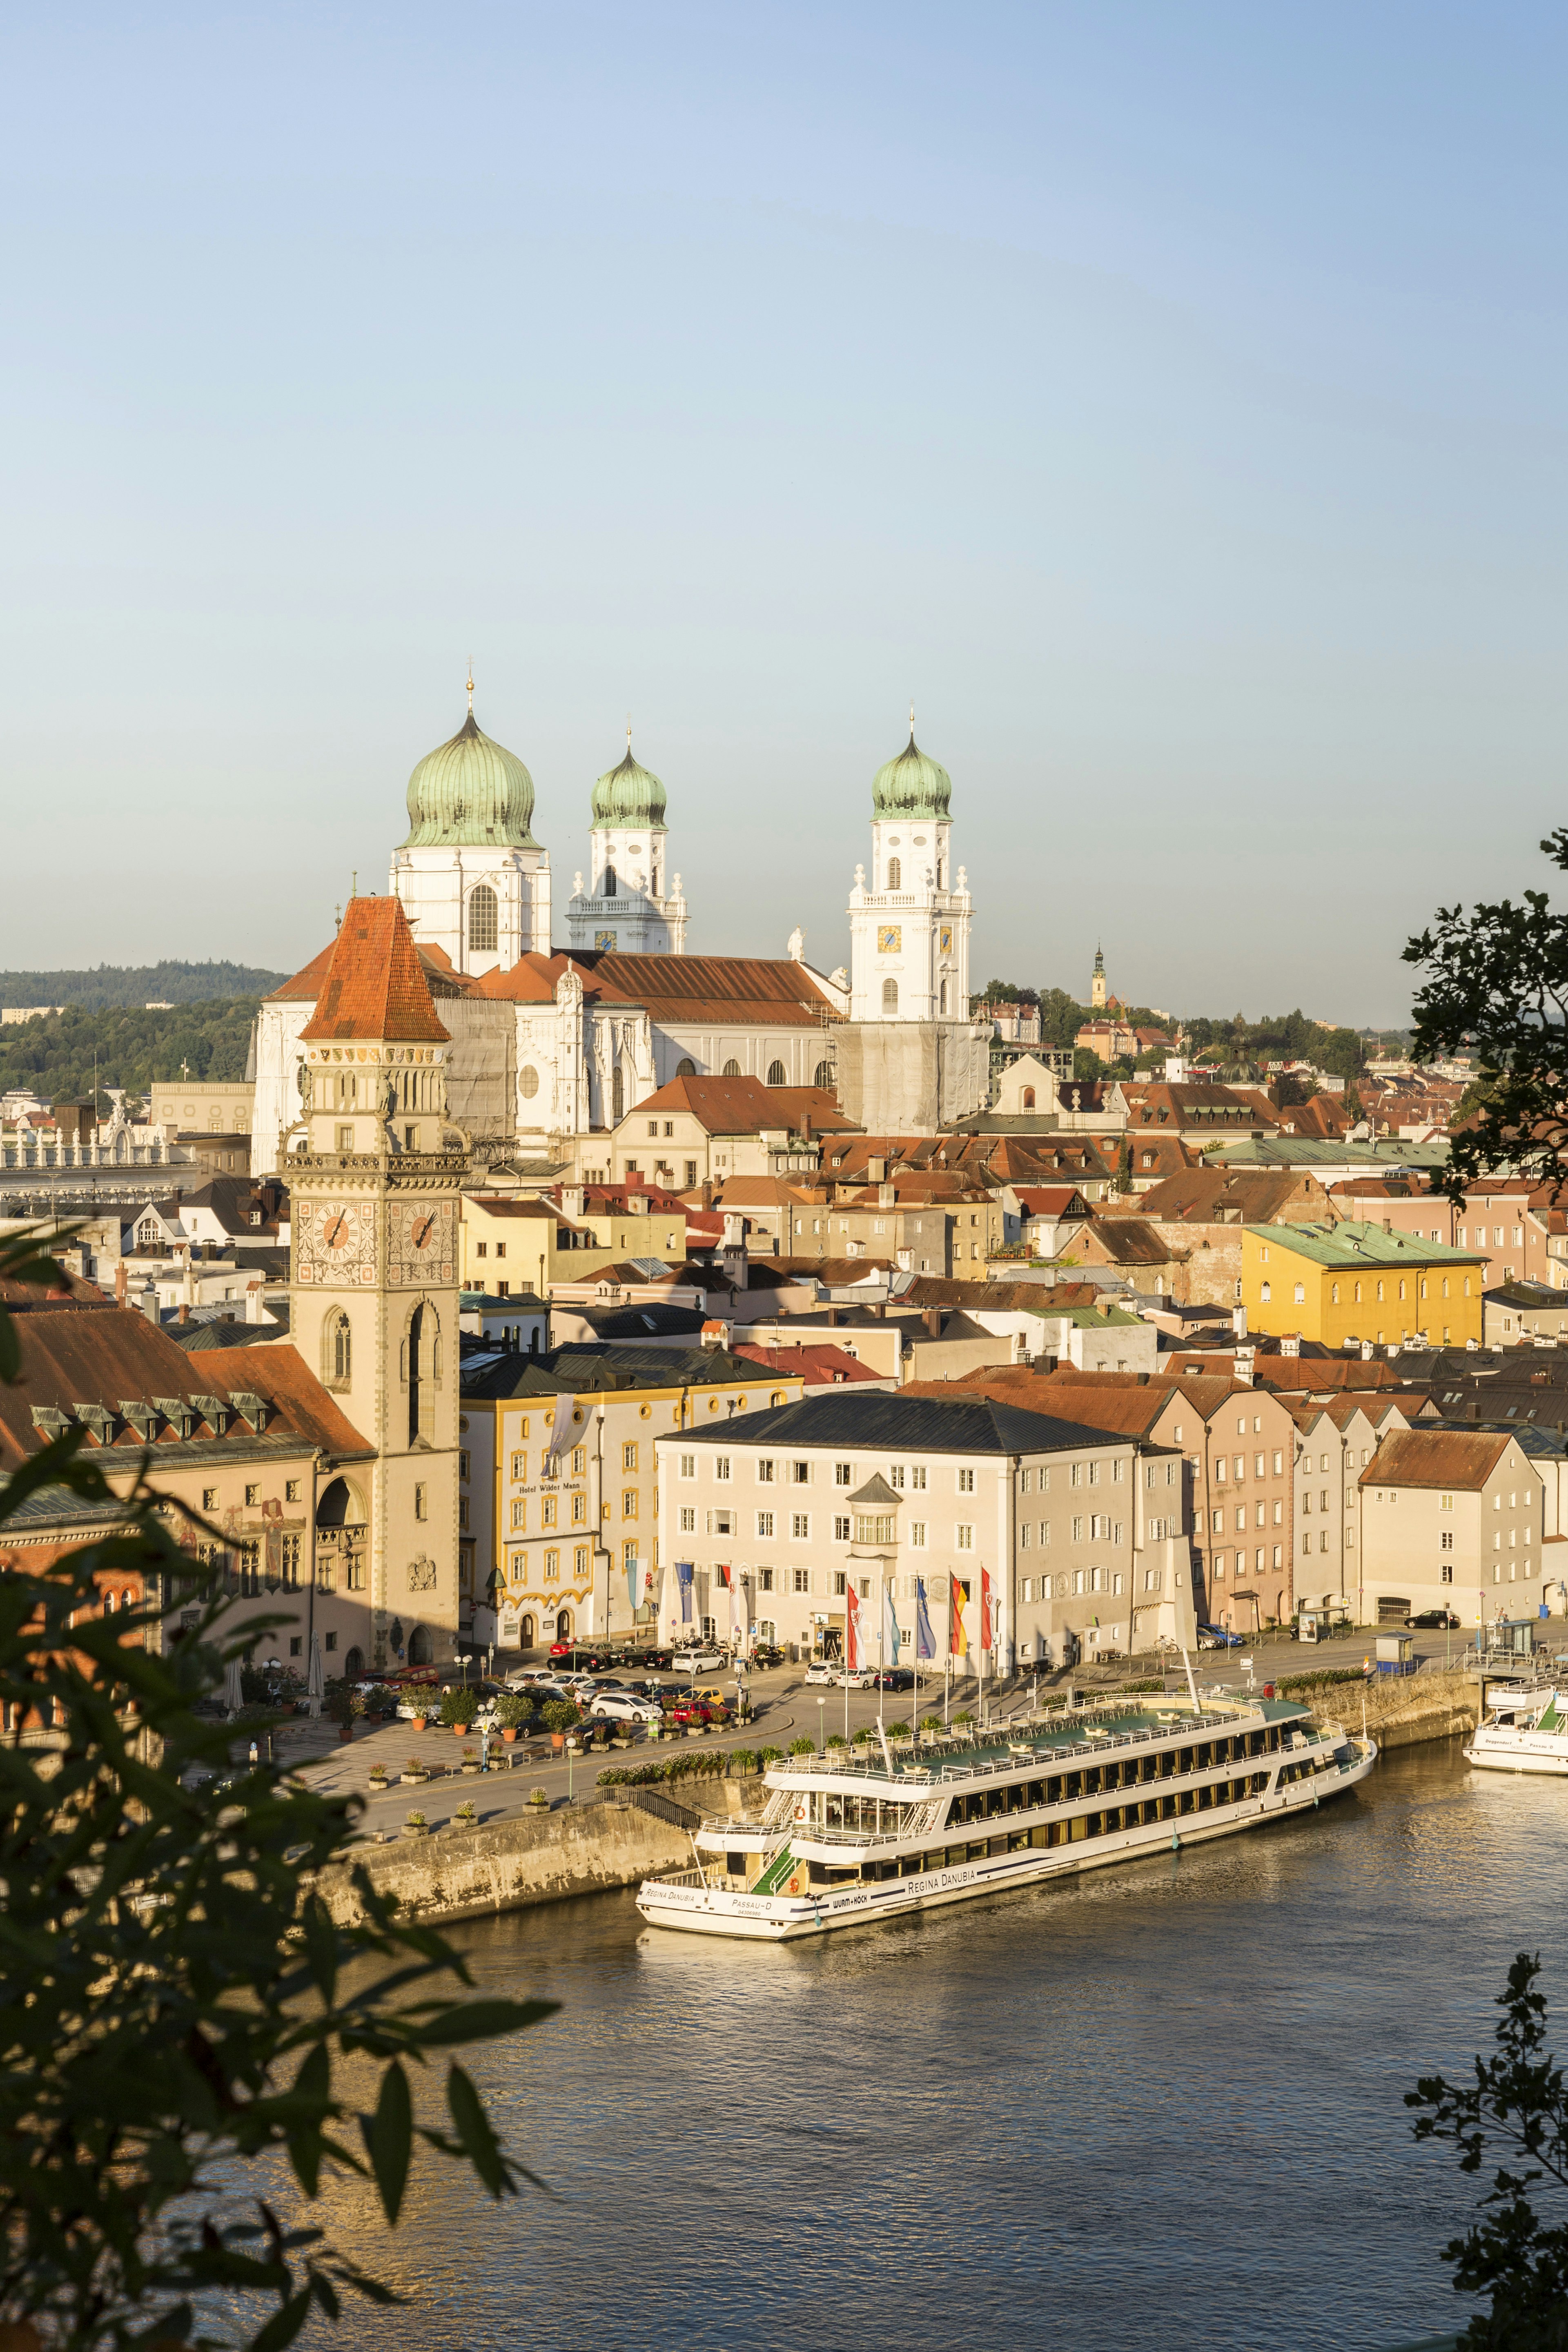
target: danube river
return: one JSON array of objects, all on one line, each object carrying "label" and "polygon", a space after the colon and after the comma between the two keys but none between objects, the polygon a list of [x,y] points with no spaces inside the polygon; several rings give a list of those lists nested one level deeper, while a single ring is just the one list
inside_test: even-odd
[{"label": "danube river", "polygon": [[402,2225],[389,2242],[356,2232],[357,2194],[330,2217],[357,2253],[416,2300],[401,2315],[353,2314],[330,2340],[361,2348],[633,2347],[1051,2347],[1051,2352],[1167,2352],[1173,2347],[1379,2347],[1456,2326],[1463,2315],[1437,2252],[1474,2200],[1451,2155],[1414,2147],[1402,2095],[1422,2070],[1462,2067],[1492,2033],[1494,1998],[1516,1948],[1543,1949],[1559,2050],[1568,2050],[1568,1964],[1561,1956],[1568,1787],[1470,1772],[1452,1743],[1396,1755],[1356,1793],[1301,1822],[1071,1882],[780,1951],[650,1933],[626,1894],[526,1912],[456,1931],[483,1987],[559,1999],[557,2019],[473,2061],[499,2126],[551,2186],[497,2208],[434,2161],[416,2172]]}]

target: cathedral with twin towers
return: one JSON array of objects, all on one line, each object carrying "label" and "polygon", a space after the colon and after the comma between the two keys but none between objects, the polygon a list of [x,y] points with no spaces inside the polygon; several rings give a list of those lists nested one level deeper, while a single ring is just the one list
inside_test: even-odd
[{"label": "cathedral with twin towers", "polygon": [[[965,869],[952,866],[951,779],[910,739],[872,780],[870,854],[849,889],[849,962],[826,972],[807,962],[799,929],[780,958],[714,956],[695,951],[680,873],[673,869],[666,787],[632,751],[597,778],[590,800],[587,857],[562,910],[555,903],[549,852],[535,836],[536,787],[524,761],[479,729],[469,684],[469,709],[458,731],[415,764],[406,792],[408,832],[391,854],[388,892],[400,902],[443,1023],[451,1034],[449,1106],[481,1163],[506,1156],[584,1161],[591,1136],[609,1133],[675,1077],[747,1077],[772,1087],[831,1092],[842,1112],[873,1132],[932,1132],[984,1107],[988,1083],[988,1034],[969,1018],[970,898]],[[303,1044],[332,956],[332,942],[262,1005],[256,1039],[255,1169],[282,1168],[299,1116]]]}]

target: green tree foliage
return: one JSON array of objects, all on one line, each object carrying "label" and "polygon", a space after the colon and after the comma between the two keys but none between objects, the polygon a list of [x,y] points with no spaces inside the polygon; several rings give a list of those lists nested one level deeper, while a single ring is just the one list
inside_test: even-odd
[{"label": "green tree foliage", "polygon": [[141,1010],[151,1003],[181,1006],[237,996],[260,997],[279,987],[289,975],[226,962],[193,963],[165,961],[151,967],[132,968],[101,965],[93,971],[0,971],[0,1006],[51,1005]]},{"label": "green tree foliage", "polygon": [[1471,2228],[1442,2250],[1453,2269],[1456,2292],[1490,2295],[1491,2312],[1474,2317],[1457,2341],[1469,2352],[1564,2352],[1568,2345],[1568,2221],[1538,2217],[1531,2195],[1543,2180],[1568,2190],[1568,2081],[1545,2046],[1547,2003],[1535,1987],[1540,1958],[1519,1953],[1497,2004],[1504,2012],[1495,2031],[1498,2055],[1475,2060],[1474,2080],[1453,2084],[1441,2075],[1420,2079],[1406,2105],[1427,2110],[1414,2125],[1415,2137],[1447,2142],[1458,2148],[1462,2171],[1479,2172],[1490,2137],[1507,2151]]},{"label": "green tree foliage", "polygon": [[242,1080],[246,1072],[251,1029],[260,999],[246,996],[208,1001],[162,1012],[74,1009],[0,1029],[0,1089],[30,1088],[47,1101],[86,1098],[92,1091],[95,1066],[100,1089],[110,1086],[143,1094],[152,1081],[178,1078],[183,1062],[195,1079]]},{"label": "green tree foliage", "polygon": [[[1552,910],[1545,892],[1526,890],[1521,903],[1478,904],[1468,917],[1460,905],[1438,910],[1434,925],[1408,941],[1403,960],[1426,968],[1429,975],[1413,999],[1417,1018],[1413,1052],[1425,1061],[1469,1047],[1479,1058],[1482,1088],[1471,1124],[1454,1133],[1442,1190],[1460,1202],[1467,1184],[1505,1167],[1552,1187],[1557,1196],[1568,1186],[1568,916]],[[1568,830],[1558,830],[1539,845],[1555,866],[1568,870]]]},{"label": "green tree foliage", "polygon": [[1039,1002],[1038,992],[1028,986],[1022,986],[998,980],[992,980],[987,983],[981,996],[975,1002],[1005,1003],[1016,1003],[1032,1006]]},{"label": "green tree foliage", "polygon": [[[0,2334],[69,2352],[193,2342],[199,2300],[260,2314],[249,2352],[281,2352],[308,2323],[337,2319],[346,2294],[398,2299],[318,2227],[281,2219],[271,2198],[282,2166],[307,2211],[326,2179],[355,2173],[371,2186],[387,2224],[396,2223],[413,2162],[435,2155],[469,2167],[497,2199],[531,2176],[500,2145],[455,2049],[535,2024],[554,2004],[463,1998],[472,1980],[461,1955],[432,1930],[405,1924],[356,1870],[366,1926],[336,1927],[311,1879],[351,1844],[357,1800],[324,1796],[263,1767],[229,1779],[230,1729],[199,1708],[233,1660],[279,1620],[236,1616],[218,1580],[180,1549],[155,1494],[144,1486],[120,1506],[77,1431],[33,1454],[0,1492],[0,1530],[31,1494],[61,1487],[116,1519],[113,1530],[38,1573],[11,1567],[0,1580],[0,1695],[11,1721],[53,1728],[0,1745]],[[98,1613],[98,1577],[128,1570],[154,1599],[112,1616]],[[444,2118],[415,2123],[412,2075],[444,2066]],[[39,1282],[56,1271],[20,1244],[0,1250],[0,1276]],[[17,1333],[0,1310],[0,1378],[18,1377]]]},{"label": "green tree foliage", "polygon": [[1042,1043],[1064,1049],[1071,1048],[1079,1029],[1090,1016],[1087,1010],[1059,987],[1041,991],[1039,998]]}]

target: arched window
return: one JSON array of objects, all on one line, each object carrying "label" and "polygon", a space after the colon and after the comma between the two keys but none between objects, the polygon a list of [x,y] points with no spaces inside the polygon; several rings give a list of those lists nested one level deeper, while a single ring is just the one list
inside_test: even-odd
[{"label": "arched window", "polygon": [[329,1315],[324,1327],[322,1353],[323,1366],[322,1378],[329,1385],[348,1386],[351,1377],[351,1326],[345,1311],[336,1310]]},{"label": "arched window", "polygon": [[561,1642],[570,1641],[572,1637],[572,1618],[570,1610],[563,1608],[558,1613],[556,1621],[555,1640]]},{"label": "arched window", "polygon": [[1021,1097],[1022,1107],[1027,1109],[1033,1109],[1036,1106],[1036,1095],[1033,1087],[1024,1087]]},{"label": "arched window", "polygon": [[624,1084],[622,1071],[617,1066],[612,1076],[612,1123],[619,1125],[624,1115]]},{"label": "arched window", "polygon": [[421,1302],[410,1318],[404,1353],[409,1402],[408,1442],[412,1444],[418,1436],[432,1436],[434,1418],[434,1389],[442,1371],[439,1322],[433,1306]]},{"label": "arched window", "polygon": [[898,891],[901,887],[901,859],[894,856],[888,860],[886,887],[891,892]]},{"label": "arched window", "polygon": [[617,877],[613,866],[607,866],[602,877],[601,887],[601,896],[607,899],[613,899],[618,894]]},{"label": "arched window", "polygon": [[830,1090],[833,1087],[833,1066],[830,1062],[824,1061],[818,1064],[814,1072],[813,1084],[818,1089]]},{"label": "arched window", "polygon": [[689,1057],[683,1057],[677,1065],[675,1076],[684,1078],[695,1076],[697,1073],[695,1061]]},{"label": "arched window", "polygon": [[942,1017],[948,1017],[950,1011],[950,981],[945,976],[941,982],[940,988],[939,1009]]},{"label": "arched window", "polygon": [[896,1012],[898,1005],[898,984],[895,979],[890,977],[883,980],[882,991],[882,1009],[884,1013]]},{"label": "arched window", "polygon": [[423,1625],[414,1628],[410,1637],[408,1646],[408,1658],[411,1665],[419,1666],[426,1665],[432,1663],[432,1648],[430,1633]]},{"label": "arched window", "polygon": [[364,1658],[362,1651],[358,1645],[351,1645],[344,1656],[344,1675],[346,1679],[358,1679],[364,1672]]},{"label": "arched window", "polygon": [[536,1639],[535,1619],[530,1615],[524,1615],[520,1620],[518,1631],[518,1645],[524,1651],[531,1650],[535,1646]]},{"label": "arched window", "polygon": [[519,1091],[524,1099],[531,1099],[537,1095],[539,1086],[539,1074],[532,1065],[525,1065],[519,1075]]},{"label": "arched window", "polygon": [[769,1065],[767,1075],[767,1084],[770,1087],[784,1087],[787,1082],[787,1075],[783,1062],[776,1059]]},{"label": "arched window", "polygon": [[497,949],[498,934],[497,901],[495,891],[488,886],[480,883],[470,895],[468,922],[468,946],[471,951],[494,951]]},{"label": "arched window", "polygon": [[727,1078],[737,1077],[742,1075],[739,1062],[732,1057],[727,1060],[723,1066],[722,1076]]}]

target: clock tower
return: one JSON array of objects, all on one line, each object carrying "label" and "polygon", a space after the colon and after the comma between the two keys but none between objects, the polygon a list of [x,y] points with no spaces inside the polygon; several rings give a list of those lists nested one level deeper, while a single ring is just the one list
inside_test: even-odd
[{"label": "clock tower", "polygon": [[302,1032],[301,1109],[285,1157],[291,1207],[291,1340],[376,1453],[373,1490],[357,1497],[368,1523],[367,1568],[374,1665],[443,1662],[455,1655],[458,1610],[458,1220],[462,1182],[468,1172],[467,1140],[446,1123],[447,1032],[437,1016],[402,908],[396,898],[356,898],[348,903],[314,1014]]}]

